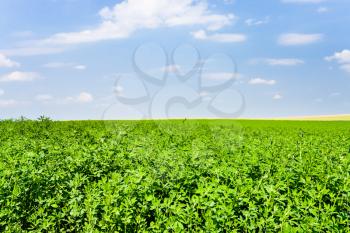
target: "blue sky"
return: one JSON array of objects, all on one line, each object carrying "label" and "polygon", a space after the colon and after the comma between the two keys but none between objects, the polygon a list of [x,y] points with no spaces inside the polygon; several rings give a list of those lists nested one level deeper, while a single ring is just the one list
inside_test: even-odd
[{"label": "blue sky", "polygon": [[0,106],[0,118],[12,118],[23,116],[34,118],[43,115],[56,119],[132,119],[178,117],[273,117],[346,114],[350,112],[350,46],[349,42],[350,4],[348,0],[268,0],[264,1],[242,0],[211,1],[197,0],[131,0],[127,1],[105,0],[1,0],[0,5]]}]

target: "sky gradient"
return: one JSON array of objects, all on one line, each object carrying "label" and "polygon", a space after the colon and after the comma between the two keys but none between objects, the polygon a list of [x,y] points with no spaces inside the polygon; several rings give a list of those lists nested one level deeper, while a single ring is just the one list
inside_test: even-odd
[{"label": "sky gradient", "polygon": [[45,115],[57,120],[76,119],[134,119],[180,117],[257,117],[255,118],[345,114],[350,113],[350,13],[350,2],[346,0],[270,0],[264,1],[242,0],[224,1],[182,0],[146,0],[142,1],[92,0],[1,0],[0,5],[0,106],[0,119],[22,117],[35,118]]}]

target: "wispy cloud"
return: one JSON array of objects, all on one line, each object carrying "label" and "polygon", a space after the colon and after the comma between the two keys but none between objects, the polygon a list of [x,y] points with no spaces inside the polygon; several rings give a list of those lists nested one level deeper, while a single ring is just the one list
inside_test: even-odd
[{"label": "wispy cloud", "polygon": [[27,72],[16,71],[0,76],[0,82],[28,82],[33,81],[40,78],[40,76],[38,73],[32,72]]},{"label": "wispy cloud", "polygon": [[280,59],[274,58],[265,58],[267,59],[263,59],[263,62],[269,65],[274,66],[294,66],[304,64],[304,61],[300,59],[290,58],[278,58]]},{"label": "wispy cloud", "polygon": [[205,40],[217,42],[227,43],[231,43],[242,42],[246,41],[246,35],[242,34],[230,33],[220,33],[206,34],[208,33],[204,30],[200,30],[198,31],[192,32],[193,37],[196,39],[201,40]]},{"label": "wispy cloud", "polygon": [[70,67],[74,64],[70,63],[54,62],[49,62],[51,63],[47,63],[43,65],[43,67],[53,69],[68,67]]},{"label": "wispy cloud", "polygon": [[315,4],[320,3],[327,1],[328,0],[280,0],[284,3],[293,3],[302,4],[311,3]]},{"label": "wispy cloud", "polygon": [[218,72],[206,73],[206,72],[202,74],[202,78],[208,80],[225,81],[233,79],[238,79],[240,75],[238,74],[233,73],[229,72]]},{"label": "wispy cloud", "polygon": [[94,99],[93,95],[87,92],[82,92],[78,95],[73,97],[69,97],[65,98],[64,102],[67,103],[89,103],[93,101]]},{"label": "wispy cloud", "polygon": [[29,104],[31,102],[25,101],[20,101],[12,99],[1,99],[0,102],[0,106],[1,108],[12,107],[17,107],[17,106]]},{"label": "wispy cloud", "polygon": [[5,67],[9,68],[18,67],[21,65],[19,63],[14,61],[10,59],[6,56],[5,55],[0,53],[0,67]]},{"label": "wispy cloud", "polygon": [[179,65],[173,64],[175,65],[171,65],[161,68],[161,71],[169,73],[173,73],[178,72],[182,69],[181,68]]},{"label": "wispy cloud", "polygon": [[56,104],[60,105],[73,104],[83,104],[90,103],[94,101],[94,97],[91,93],[87,92],[82,92],[77,95],[73,96],[61,97],[54,97],[53,95],[49,94],[39,94],[35,96],[35,100],[44,104]]},{"label": "wispy cloud", "polygon": [[66,68],[70,68],[80,70],[85,70],[87,67],[85,65],[81,65],[73,63],[56,62],[49,62],[51,63],[44,64],[43,67],[53,69]]},{"label": "wispy cloud", "polygon": [[321,14],[329,12],[329,8],[325,7],[319,7],[318,9],[317,7],[317,11],[316,9],[317,13],[319,13]]},{"label": "wispy cloud", "polygon": [[79,70],[83,70],[87,69],[87,66],[83,65],[76,65],[72,68]]},{"label": "wispy cloud", "polygon": [[275,100],[279,100],[283,99],[283,95],[279,93],[275,93],[277,94],[274,94],[272,98]]},{"label": "wispy cloud", "polygon": [[62,47],[48,47],[44,45],[39,45],[35,46],[31,45],[29,46],[16,47],[14,48],[8,49],[4,49],[0,50],[0,53],[2,53],[8,56],[18,56],[22,57],[31,56],[44,55],[55,54],[63,52],[66,49]]},{"label": "wispy cloud", "polygon": [[255,79],[251,79],[249,82],[249,84],[254,85],[275,85],[276,83],[276,81],[274,80],[267,80],[260,78],[253,78]]},{"label": "wispy cloud", "polygon": [[324,37],[323,34],[313,34],[293,33],[286,33],[288,34],[283,34],[279,36],[278,41],[279,44],[282,45],[286,46],[305,45],[310,44],[321,41],[323,38]]},{"label": "wispy cloud", "polygon": [[0,107],[7,107],[17,105],[17,101],[12,99],[8,100],[0,100]]},{"label": "wispy cloud", "polygon": [[270,21],[270,17],[268,16],[263,19],[258,19],[250,18],[246,20],[245,21],[246,25],[251,26],[257,26],[269,23]]},{"label": "wispy cloud", "polygon": [[40,102],[46,103],[53,100],[54,98],[52,95],[48,94],[40,94],[35,96],[35,100],[39,101]]}]

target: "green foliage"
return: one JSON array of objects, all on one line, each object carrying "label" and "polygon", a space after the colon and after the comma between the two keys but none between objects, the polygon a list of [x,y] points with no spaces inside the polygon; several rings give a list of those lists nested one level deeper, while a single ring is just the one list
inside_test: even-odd
[{"label": "green foliage", "polygon": [[213,232],[350,232],[350,122],[304,122],[207,120],[165,121],[110,121],[55,122],[44,117],[36,121],[0,121],[0,232]]}]

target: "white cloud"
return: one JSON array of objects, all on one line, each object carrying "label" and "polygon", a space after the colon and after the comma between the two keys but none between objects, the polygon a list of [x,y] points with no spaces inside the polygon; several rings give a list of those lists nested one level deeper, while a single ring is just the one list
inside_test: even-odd
[{"label": "white cloud", "polygon": [[231,24],[236,17],[232,14],[217,14],[210,11],[206,0],[146,0],[142,1],[136,0],[121,1],[113,7],[104,7],[99,13],[102,22],[97,27],[77,32],[59,33],[38,42],[46,44],[77,44],[101,41],[104,40],[127,38],[137,30],[146,29],[154,29],[162,27],[189,26],[202,26],[209,30],[218,30],[226,26]]},{"label": "white cloud", "polygon": [[8,107],[12,106],[17,105],[18,102],[14,100],[10,99],[12,100],[0,100],[0,107]]},{"label": "white cloud", "polygon": [[75,96],[71,96],[60,98],[56,98],[53,96],[49,94],[39,94],[35,96],[35,100],[45,104],[49,103],[62,105],[69,104],[80,104],[89,103],[94,101],[94,99],[93,95],[87,92],[82,92]]},{"label": "white cloud", "polygon": [[16,72],[9,73],[2,76],[0,76],[0,82],[24,82],[33,81],[41,77],[40,76],[38,73],[32,72],[26,72],[14,71]]},{"label": "white cloud", "polygon": [[174,73],[180,71],[181,69],[181,67],[180,66],[175,64],[176,65],[170,65],[162,68],[161,70],[164,72],[170,73]]},{"label": "white cloud", "polygon": [[0,89],[0,96],[3,96],[5,93],[6,92],[2,89]]},{"label": "white cloud", "polygon": [[73,67],[75,68],[74,69],[80,70],[84,70],[88,68],[84,65],[77,65]]},{"label": "white cloud", "polygon": [[216,33],[209,35],[204,30],[200,30],[198,31],[192,32],[192,36],[196,39],[201,40],[206,40],[218,42],[229,43],[242,42],[246,41],[246,37],[244,34],[228,33]]},{"label": "white cloud", "polygon": [[329,9],[326,7],[321,7],[317,8],[317,13],[321,13],[320,14],[329,12]]},{"label": "white cloud", "polygon": [[251,79],[249,82],[249,84],[254,85],[275,85],[276,83],[276,81],[274,80],[267,80],[260,78],[253,78],[255,79]]},{"label": "white cloud", "polygon": [[114,92],[117,96],[121,96],[124,90],[124,88],[120,85],[118,85],[114,87]]},{"label": "white cloud", "polygon": [[63,68],[70,68],[80,70],[85,70],[87,67],[84,65],[77,65],[73,63],[69,63],[55,62],[50,62],[52,63],[48,63],[43,66],[46,68],[56,69]]},{"label": "white cloud", "polygon": [[12,99],[5,99],[0,100],[0,106],[1,108],[10,107],[15,107],[15,106],[28,104],[31,102],[25,101],[19,101]]},{"label": "white cloud", "polygon": [[35,46],[33,47],[19,47],[11,49],[0,50],[0,53],[2,53],[8,56],[19,56],[23,57],[30,56],[45,55],[61,53],[63,50],[64,52],[64,48],[51,47],[39,46]]},{"label": "white cloud", "polygon": [[269,23],[270,21],[270,17],[266,17],[263,19],[258,20],[253,18],[250,18],[246,20],[245,19],[245,23],[249,26],[257,26]]},{"label": "white cloud", "polygon": [[205,91],[203,91],[199,93],[199,96],[202,97],[206,97],[210,95],[210,93]]},{"label": "white cloud", "polygon": [[350,73],[350,50],[346,50],[346,49],[340,52],[336,52],[335,54],[331,56],[325,57],[325,60],[331,62],[331,61],[335,61],[340,64],[340,69],[344,70],[346,72]]},{"label": "white cloud", "polygon": [[9,68],[18,67],[20,66],[20,64],[16,62],[11,60],[5,56],[6,55],[0,53],[0,67],[5,67]]},{"label": "white cloud", "polygon": [[[181,26],[200,26],[210,31],[218,30],[233,23],[237,17],[233,14],[226,14],[216,13],[211,10],[206,0],[146,0],[142,1],[134,0],[124,0],[111,7],[106,7],[100,10],[99,15],[102,21],[98,25],[89,29],[79,31],[58,33],[43,39],[25,41],[20,46],[10,49],[0,50],[0,52],[8,56],[30,56],[54,54],[60,53],[69,48],[69,45],[95,42],[118,39],[128,38],[134,33],[139,30],[146,29],[152,29]],[[217,40],[226,40],[224,36],[219,35]]]},{"label": "white cloud", "polygon": [[53,100],[53,96],[52,96],[48,94],[40,94],[35,96],[35,100],[42,102],[47,102]]},{"label": "white cloud", "polygon": [[202,78],[208,80],[225,81],[233,79],[237,79],[239,76],[239,74],[237,74],[229,72],[219,72],[215,73],[204,73],[202,74]]},{"label": "white cloud", "polygon": [[295,3],[299,4],[310,3],[319,3],[327,1],[325,0],[282,0],[283,3]]},{"label": "white cloud", "polygon": [[93,101],[94,100],[93,96],[89,93],[85,92],[83,92],[79,94],[77,98],[77,102],[82,103],[88,103]]},{"label": "white cloud", "polygon": [[278,93],[274,95],[273,98],[275,100],[279,100],[283,98],[284,97],[280,94]]},{"label": "white cloud", "polygon": [[304,61],[300,59],[288,58],[275,59],[273,58],[266,58],[268,59],[264,59],[264,62],[269,65],[274,66],[294,66],[302,64],[304,64]]},{"label": "white cloud", "polygon": [[94,98],[91,93],[85,92],[81,92],[78,96],[72,97],[67,97],[64,102],[69,103],[69,102],[78,103],[89,103],[93,101],[94,99]]},{"label": "white cloud", "polygon": [[336,52],[335,54],[331,56],[325,57],[325,60],[330,61],[336,61],[341,64],[348,63],[350,63],[350,50],[345,49],[340,52]]},{"label": "white cloud", "polygon": [[63,68],[68,66],[72,66],[72,64],[70,63],[54,62],[49,62],[51,63],[44,64],[43,67],[48,68],[56,69],[57,68]]},{"label": "white cloud", "polygon": [[287,46],[300,45],[305,45],[314,43],[319,41],[322,40],[323,36],[323,34],[311,34],[291,33],[286,33],[288,34],[283,34],[279,36],[278,41],[279,44]]}]

